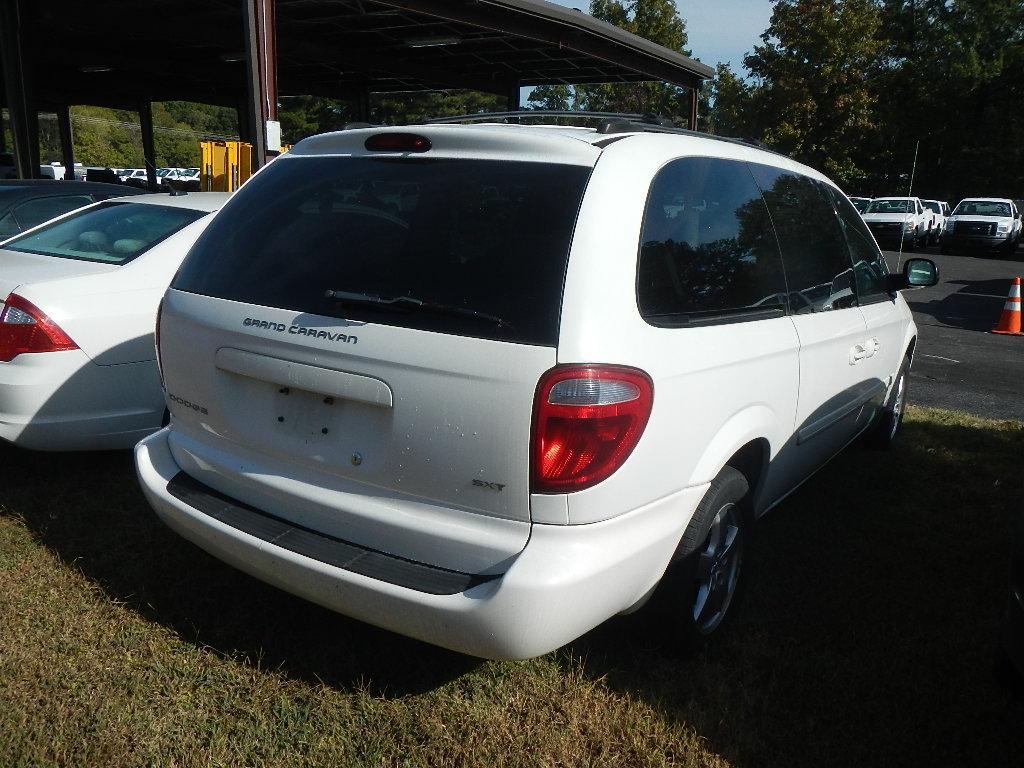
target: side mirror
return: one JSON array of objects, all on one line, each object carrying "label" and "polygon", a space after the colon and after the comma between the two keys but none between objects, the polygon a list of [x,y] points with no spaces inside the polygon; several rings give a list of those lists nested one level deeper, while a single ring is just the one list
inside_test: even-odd
[{"label": "side mirror", "polygon": [[939,280],[939,271],[937,265],[929,259],[917,258],[910,258],[904,265],[903,274],[890,274],[890,287],[895,291],[912,288],[936,286]]}]

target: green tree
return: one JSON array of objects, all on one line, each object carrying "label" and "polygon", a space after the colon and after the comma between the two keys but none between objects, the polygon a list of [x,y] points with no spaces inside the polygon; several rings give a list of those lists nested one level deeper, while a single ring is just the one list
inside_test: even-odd
[{"label": "green tree", "polygon": [[[543,86],[534,89],[529,99],[529,106],[541,109],[574,109],[634,113],[653,113],[673,119],[677,123],[684,124],[689,121],[690,98],[688,89],[660,82],[642,82],[568,86],[564,85]],[[590,12],[593,16],[673,50],[688,55],[686,26],[673,0],[591,0]]]},{"label": "green tree", "polygon": [[700,117],[699,126],[702,131],[718,135],[742,138],[751,137],[750,119],[751,87],[734,72],[728,64],[718,63],[714,77],[705,83],[702,89],[699,110]]},{"label": "green tree", "polygon": [[1018,117],[1024,98],[1024,4],[1017,0],[881,0],[882,36],[885,44],[882,67],[873,84],[878,104],[875,117],[879,128],[865,148],[871,186],[882,189],[892,186],[896,179],[894,169],[908,175],[916,146],[919,150],[915,187],[923,196],[954,200],[969,195],[1020,196],[1024,191],[1024,122]]},{"label": "green tree", "polygon": [[879,9],[872,0],[776,0],[768,29],[761,36],[762,43],[744,61],[754,80],[742,122],[763,142],[817,168],[840,181],[848,181],[863,175],[855,160],[856,149],[874,129],[873,108],[876,98],[867,82],[878,63],[883,46],[878,34],[881,24]]}]

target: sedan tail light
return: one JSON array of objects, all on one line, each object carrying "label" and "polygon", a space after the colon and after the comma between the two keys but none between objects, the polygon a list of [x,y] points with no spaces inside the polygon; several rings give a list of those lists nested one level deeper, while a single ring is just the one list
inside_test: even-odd
[{"label": "sedan tail light", "polygon": [[586,365],[559,367],[548,371],[540,380],[535,398],[532,446],[532,491],[553,493],[583,490],[603,481],[620,468],[637,444],[647,424],[653,404],[653,385],[646,373],[634,368]]},{"label": "sedan tail light", "polygon": [[6,299],[0,312],[0,362],[9,362],[20,354],[65,351],[79,349],[78,345],[68,337],[66,333],[43,312],[33,304],[20,296],[12,292]]}]

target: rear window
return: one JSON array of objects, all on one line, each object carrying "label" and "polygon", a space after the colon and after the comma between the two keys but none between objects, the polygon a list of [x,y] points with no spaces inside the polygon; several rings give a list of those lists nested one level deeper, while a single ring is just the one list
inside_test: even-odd
[{"label": "rear window", "polygon": [[[179,290],[292,311],[462,335],[540,345],[556,345],[565,268],[577,213],[591,169],[557,164],[449,159],[400,159],[336,157],[296,158],[277,160],[240,190],[195,244],[172,285]],[[390,304],[349,300],[357,296],[400,301]],[[328,292],[343,294],[346,299],[328,298]]]},{"label": "rear window", "polygon": [[208,213],[206,212],[177,207],[132,203],[110,203],[96,205],[26,235],[13,239],[3,246],[8,250],[64,258],[121,265],[137,257],[158,243]]}]

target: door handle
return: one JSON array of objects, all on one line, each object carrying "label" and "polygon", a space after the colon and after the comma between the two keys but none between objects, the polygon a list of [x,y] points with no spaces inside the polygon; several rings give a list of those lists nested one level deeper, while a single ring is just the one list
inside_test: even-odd
[{"label": "door handle", "polygon": [[865,346],[861,344],[858,344],[851,348],[849,359],[850,365],[853,365],[869,356],[870,354]]}]

